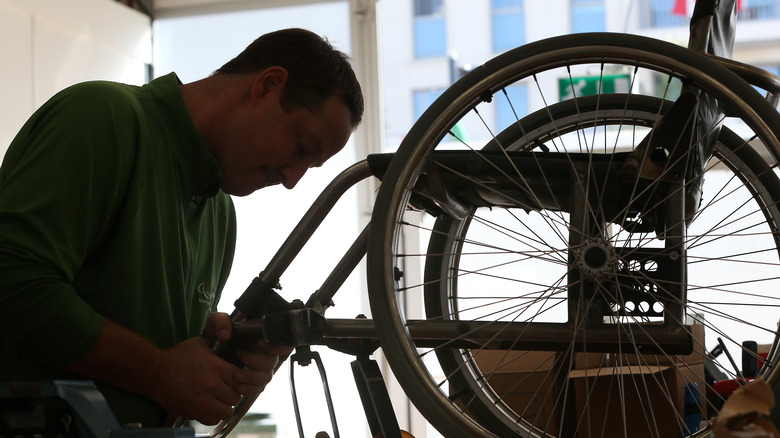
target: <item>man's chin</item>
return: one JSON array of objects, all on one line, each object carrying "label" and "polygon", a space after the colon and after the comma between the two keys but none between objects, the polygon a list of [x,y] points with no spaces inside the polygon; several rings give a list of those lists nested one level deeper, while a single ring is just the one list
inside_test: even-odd
[{"label": "man's chin", "polygon": [[223,188],[223,192],[224,192],[232,196],[241,197],[247,196],[262,188],[266,186],[262,186],[257,188],[239,188],[227,189]]},{"label": "man's chin", "polygon": [[230,195],[240,197],[247,196],[263,188],[270,187],[281,184],[280,182],[264,182],[252,187],[234,187],[230,188],[222,187],[222,191]]}]

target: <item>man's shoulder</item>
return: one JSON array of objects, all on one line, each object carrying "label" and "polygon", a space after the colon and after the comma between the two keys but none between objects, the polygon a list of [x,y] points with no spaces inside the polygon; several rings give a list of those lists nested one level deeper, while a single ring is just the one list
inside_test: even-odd
[{"label": "man's shoulder", "polygon": [[83,82],[71,86],[63,90],[51,99],[51,104],[63,103],[71,107],[81,108],[83,113],[91,113],[100,118],[103,112],[102,117],[116,117],[120,115],[132,120],[134,115],[144,119],[151,114],[162,114],[177,110],[180,105],[181,96],[178,85],[178,78],[172,74],[155,79],[145,85],[137,85],[101,80]]},{"label": "man's shoulder", "polygon": [[60,100],[75,105],[81,105],[87,107],[94,106],[99,107],[105,105],[117,106],[118,105],[135,105],[139,97],[141,87],[116,82],[104,81],[89,81],[76,84],[69,87],[56,94],[51,100],[55,102]]}]

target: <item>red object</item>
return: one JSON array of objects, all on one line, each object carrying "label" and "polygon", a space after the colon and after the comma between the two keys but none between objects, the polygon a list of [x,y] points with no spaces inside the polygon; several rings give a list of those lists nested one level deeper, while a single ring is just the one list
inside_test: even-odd
[{"label": "red object", "polygon": [[673,5],[672,13],[676,15],[687,15],[687,0],[675,0],[674,7]]},{"label": "red object", "polygon": [[[740,383],[740,381],[736,379],[730,379],[712,383],[712,390],[725,399],[729,397],[734,391],[745,383]],[[747,378],[745,382],[749,382],[753,380],[752,378]]]},{"label": "red object", "polygon": [[[675,0],[674,5],[672,10],[672,14],[679,15],[688,16],[687,7],[687,0]],[[742,9],[743,0],[737,0],[736,3],[737,13]]]},{"label": "red object", "polygon": [[760,352],[762,353],[758,353],[759,358],[758,359],[758,365],[759,371],[766,361],[768,354],[768,352]]}]

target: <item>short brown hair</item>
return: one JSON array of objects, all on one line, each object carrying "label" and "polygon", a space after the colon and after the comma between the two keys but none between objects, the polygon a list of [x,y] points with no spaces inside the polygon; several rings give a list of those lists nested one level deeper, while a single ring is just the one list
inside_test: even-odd
[{"label": "short brown hair", "polygon": [[260,72],[272,66],[281,66],[288,71],[288,79],[282,98],[283,108],[287,111],[302,106],[315,112],[326,99],[338,92],[350,112],[353,127],[357,126],[362,119],[364,104],[362,92],[347,55],[337,50],[325,39],[310,31],[298,28],[292,28],[273,32],[260,36],[236,57],[218,69],[216,74],[242,74]]}]

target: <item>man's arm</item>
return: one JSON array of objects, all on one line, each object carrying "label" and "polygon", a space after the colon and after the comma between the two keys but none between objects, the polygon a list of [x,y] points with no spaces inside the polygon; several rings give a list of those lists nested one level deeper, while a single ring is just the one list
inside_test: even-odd
[{"label": "man's arm", "polygon": [[104,318],[101,336],[92,349],[84,356],[66,366],[66,370],[152,399],[173,415],[196,420],[204,424],[212,425],[232,416],[232,408],[243,396],[260,394],[271,379],[279,356],[289,353],[289,348],[271,346],[259,340],[253,348],[240,351],[238,356],[247,367],[239,368],[223,360],[214,354],[210,346],[214,338],[226,343],[230,339],[232,326],[228,315],[215,313],[210,316],[203,336],[191,338],[168,349],[161,349],[132,332]]}]

